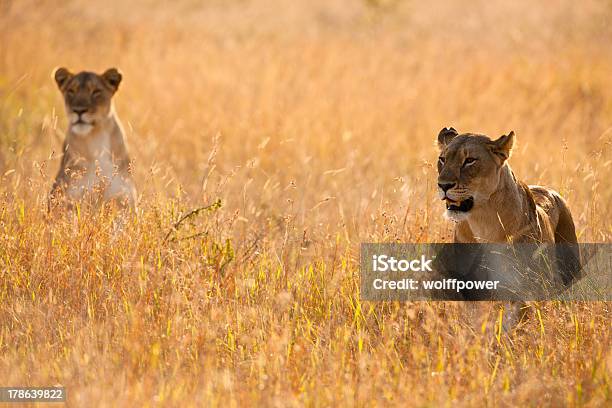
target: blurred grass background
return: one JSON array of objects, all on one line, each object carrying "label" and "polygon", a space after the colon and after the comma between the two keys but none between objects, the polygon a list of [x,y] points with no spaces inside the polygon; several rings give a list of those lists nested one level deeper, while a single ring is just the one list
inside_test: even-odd
[{"label": "blurred grass background", "polygon": [[[493,403],[501,397],[522,405],[597,405],[610,399],[609,304],[542,304],[522,335],[512,341],[490,335],[494,323],[477,330],[465,323],[463,304],[363,305],[358,301],[358,243],[379,241],[430,242],[450,240],[451,225],[445,221],[435,191],[435,136],[444,125],[495,137],[514,129],[519,140],[510,164],[524,182],[552,186],[568,198],[582,243],[612,241],[612,155],[612,3],[608,1],[428,1],[377,0],[361,1],[179,0],[171,3],[154,0],[89,2],[69,1],[0,0],[0,176],[2,244],[0,248],[0,322],[0,377],[13,384],[66,384],[75,405],[179,404],[187,396],[216,404],[310,405],[403,403],[411,394],[414,406]],[[78,229],[44,223],[45,198],[55,173],[66,123],[61,96],[50,75],[56,66],[100,71],[116,65],[125,76],[115,101],[126,130],[140,197],[140,211],[128,236],[113,238],[106,218],[80,219]],[[172,243],[162,240],[181,213],[221,199],[223,207],[200,216]],[[104,396],[111,388],[119,400]]]}]

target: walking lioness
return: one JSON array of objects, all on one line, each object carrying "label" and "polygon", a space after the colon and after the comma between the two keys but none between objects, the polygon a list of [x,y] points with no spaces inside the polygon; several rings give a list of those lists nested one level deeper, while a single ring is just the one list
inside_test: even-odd
[{"label": "walking lioness", "polygon": [[[528,186],[517,179],[507,162],[515,140],[514,131],[495,140],[483,135],[471,134],[459,134],[454,128],[445,128],[437,135],[440,154],[438,161],[438,185],[440,198],[446,202],[446,216],[455,222],[454,243],[500,243],[555,244],[553,249],[556,253],[557,273],[552,278],[562,289],[579,277],[580,269],[579,252],[574,223],[569,209],[564,199],[554,190],[538,186]],[[534,277],[522,275],[518,278],[527,286]],[[515,324],[518,313],[510,313],[509,327]],[[513,303],[514,309],[523,304]]]},{"label": "walking lioness", "polygon": [[453,128],[445,128],[439,133],[438,140],[440,155],[438,162],[438,184],[440,198],[446,201],[446,217],[457,222],[454,237],[455,242],[472,243],[501,242],[576,243],[577,239],[571,213],[564,199],[554,190],[538,186],[528,186],[516,178],[507,161],[510,156],[515,138],[514,131],[495,140],[491,140],[488,136],[472,134],[460,134]]},{"label": "walking lioness", "polygon": [[71,73],[65,68],[58,68],[54,73],[54,78],[64,98],[66,113],[69,121],[68,128],[63,146],[61,164],[50,194],[50,207],[63,203],[70,207],[76,202],[83,201],[96,205],[107,202],[113,202],[120,207],[134,208],[136,191],[131,175],[130,162],[125,141],[124,131],[113,107],[112,99],[122,79],[121,73],[115,68],[109,69],[100,75],[90,72]]}]

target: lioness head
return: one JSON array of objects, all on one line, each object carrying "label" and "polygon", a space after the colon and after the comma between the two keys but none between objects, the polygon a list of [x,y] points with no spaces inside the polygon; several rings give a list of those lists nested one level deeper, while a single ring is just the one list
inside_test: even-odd
[{"label": "lioness head", "polygon": [[438,161],[438,189],[440,198],[446,201],[446,216],[452,220],[459,221],[466,219],[471,211],[486,202],[497,189],[500,178],[501,170],[509,156],[514,142],[514,131],[495,140],[491,140],[488,136],[467,133],[461,135],[453,128],[443,128],[438,135],[438,143],[440,150],[440,155]]},{"label": "lioness head", "polygon": [[57,68],[54,73],[55,80],[64,98],[67,115],[72,131],[80,135],[86,135],[93,129],[96,123],[111,115],[111,99],[117,90],[122,78],[121,73],[115,68],[108,69],[101,75],[84,71],[74,75],[65,68]]}]

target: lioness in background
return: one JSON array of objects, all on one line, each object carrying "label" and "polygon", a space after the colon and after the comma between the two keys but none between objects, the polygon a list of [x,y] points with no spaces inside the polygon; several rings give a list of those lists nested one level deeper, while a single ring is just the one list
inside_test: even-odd
[{"label": "lioness in background", "polygon": [[54,78],[64,98],[69,124],[62,151],[61,164],[51,191],[49,208],[65,203],[70,209],[75,202],[82,201],[95,205],[112,201],[121,208],[135,208],[136,191],[131,175],[130,162],[125,141],[124,131],[113,107],[112,99],[122,79],[120,72],[114,68],[109,69],[101,75],[90,72],[71,73],[65,68],[58,68],[54,73]]},{"label": "lioness in background", "polygon": [[[569,209],[564,199],[554,190],[538,186],[529,186],[517,179],[507,162],[515,140],[514,131],[495,140],[491,140],[488,136],[473,134],[460,134],[453,128],[445,128],[437,135],[440,154],[438,161],[438,184],[440,198],[446,201],[446,217],[456,222],[454,233],[454,243],[540,243],[577,244],[574,222]],[[555,279],[563,286],[567,287],[577,278],[580,270],[578,245],[557,245],[556,249],[558,258],[562,264]],[[507,314],[509,326],[513,326],[520,318],[516,309],[522,305],[514,303],[514,313]]]}]

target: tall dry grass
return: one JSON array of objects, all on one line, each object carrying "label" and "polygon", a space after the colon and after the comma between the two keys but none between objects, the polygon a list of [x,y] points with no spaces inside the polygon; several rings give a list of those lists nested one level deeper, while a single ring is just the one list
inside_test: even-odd
[{"label": "tall dry grass", "polygon": [[[435,135],[443,125],[495,136],[515,129],[519,142],[510,163],[522,180],[554,186],[569,200],[582,243],[612,241],[612,74],[612,9],[608,1],[511,2],[407,1],[176,1],[171,4],[155,0],[89,2],[1,1],[0,9],[0,385],[66,385],[71,406],[297,405],[532,406],[598,406],[610,403],[610,303],[536,303],[534,317],[510,337],[498,336],[494,308],[478,327],[467,322],[465,305],[440,303],[380,304],[359,301],[358,244],[373,241],[448,242],[451,229],[435,196]],[[140,196],[139,213],[127,223],[124,234],[113,234],[109,215],[80,213],[78,223],[45,222],[45,197],[56,171],[65,122],[61,98],[50,76],[59,64],[75,70],[119,67],[125,75],[115,105],[126,127]],[[182,214],[221,200],[222,206],[204,210],[172,229]]]}]

